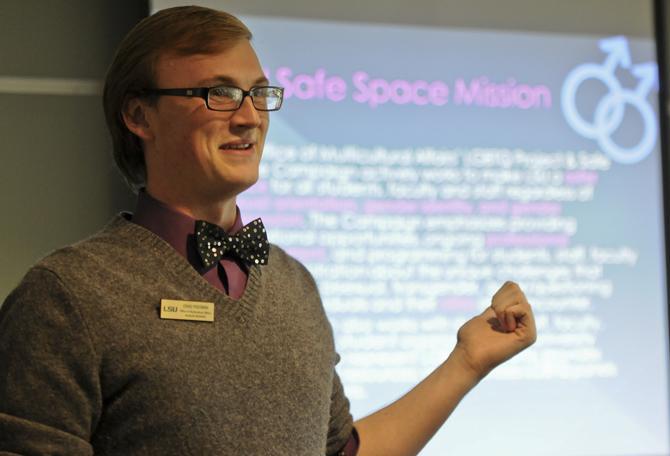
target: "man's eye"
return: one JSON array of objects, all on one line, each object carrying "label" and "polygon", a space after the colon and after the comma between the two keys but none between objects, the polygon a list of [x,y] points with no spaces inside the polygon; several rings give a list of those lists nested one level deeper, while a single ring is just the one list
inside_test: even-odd
[{"label": "man's eye", "polygon": [[220,97],[233,98],[233,99],[237,98],[237,95],[235,90],[227,87],[215,87],[217,88],[210,89],[210,95],[213,96]]}]

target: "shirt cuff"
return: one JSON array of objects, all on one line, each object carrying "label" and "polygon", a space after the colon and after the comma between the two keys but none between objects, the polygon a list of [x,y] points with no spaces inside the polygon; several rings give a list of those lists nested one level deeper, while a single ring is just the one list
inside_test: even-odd
[{"label": "shirt cuff", "polygon": [[337,453],[337,456],[356,456],[359,448],[360,441],[358,433],[355,427],[352,429],[352,433],[344,447]]}]

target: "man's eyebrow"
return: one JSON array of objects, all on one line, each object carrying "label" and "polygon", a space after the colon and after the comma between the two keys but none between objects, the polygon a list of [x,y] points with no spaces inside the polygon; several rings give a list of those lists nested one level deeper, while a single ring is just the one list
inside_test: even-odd
[{"label": "man's eyebrow", "polygon": [[[235,86],[238,86],[238,82],[234,79],[230,77],[221,75],[223,76],[218,76],[199,81],[198,84],[199,86],[208,87],[214,86],[220,84]],[[266,76],[261,76],[252,83],[252,86],[265,85],[269,85],[269,81]]]}]

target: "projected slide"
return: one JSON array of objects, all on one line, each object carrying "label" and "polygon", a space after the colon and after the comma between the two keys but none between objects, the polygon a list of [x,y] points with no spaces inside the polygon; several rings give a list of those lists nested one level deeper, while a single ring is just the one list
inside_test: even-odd
[{"label": "projected slide", "polygon": [[463,403],[422,455],[669,455],[664,257],[657,107],[657,75],[652,41],[639,39],[503,33],[247,18],[259,56],[271,81],[286,88],[285,108],[272,115],[260,182],[239,201],[245,220],[263,216],[271,239],[304,262],[316,278],[334,329],[342,360],[338,367],[357,418],[395,399],[447,357],[461,323],[489,305],[492,294],[506,279],[519,282],[536,310],[539,335],[537,345],[491,374]]}]

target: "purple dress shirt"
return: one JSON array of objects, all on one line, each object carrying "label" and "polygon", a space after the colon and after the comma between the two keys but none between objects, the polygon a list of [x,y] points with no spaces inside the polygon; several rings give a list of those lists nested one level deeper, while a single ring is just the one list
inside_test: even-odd
[{"label": "purple dress shirt", "polygon": [[[205,269],[198,254],[195,237],[195,219],[188,216],[172,208],[151,196],[147,191],[142,190],[139,194],[135,211],[132,217],[133,222],[149,230],[167,242],[178,252],[213,286],[235,299],[239,299],[243,294],[246,287],[248,272],[245,266],[231,256],[226,256],[214,267],[210,269]],[[234,224],[228,232],[233,235],[243,227],[240,212],[238,207]]]}]

